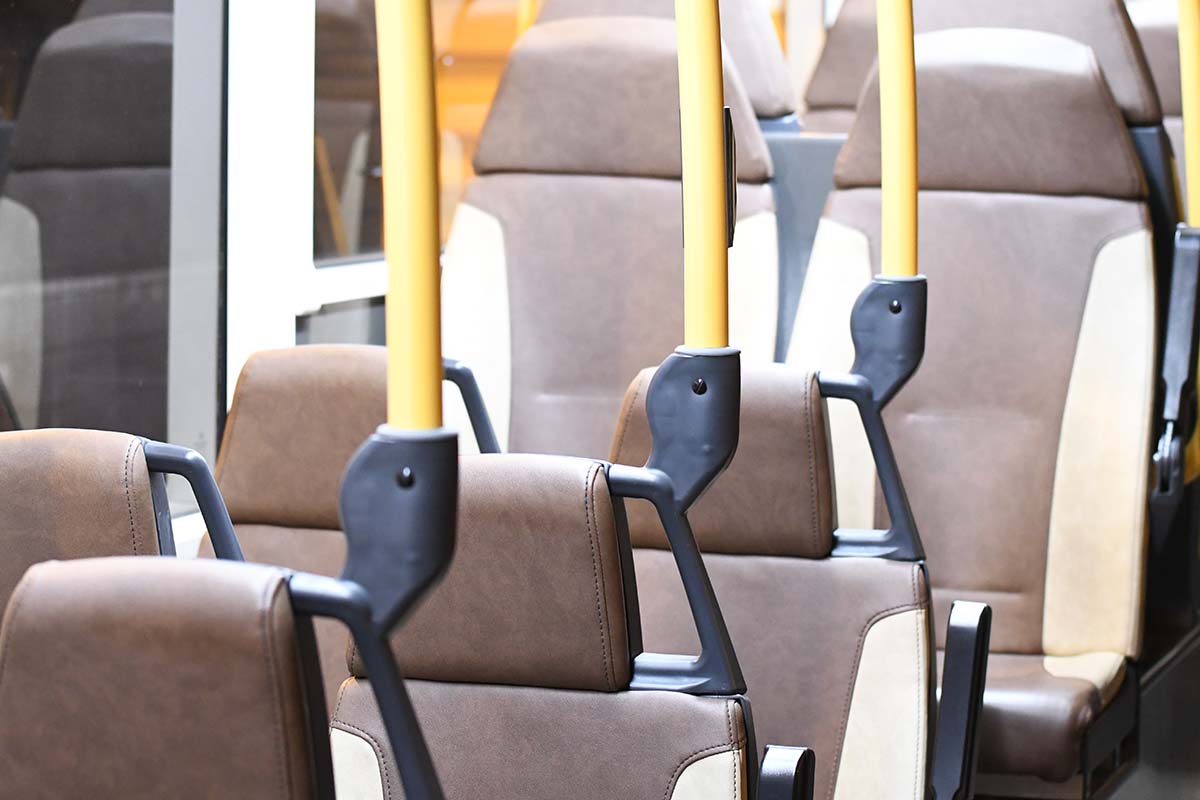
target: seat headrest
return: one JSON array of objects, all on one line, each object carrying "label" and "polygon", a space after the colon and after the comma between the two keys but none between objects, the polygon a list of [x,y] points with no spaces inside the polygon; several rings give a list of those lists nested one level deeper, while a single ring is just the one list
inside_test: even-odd
[{"label": "seat headrest", "polygon": [[164,13],[169,14],[173,13],[174,4],[173,0],[85,0],[76,12],[75,21],[108,15],[130,13]]},{"label": "seat headrest", "polygon": [[1151,70],[1164,116],[1182,116],[1182,99],[1179,42],[1178,37],[1178,4],[1169,0],[1139,0],[1127,3],[1127,11],[1140,39]]},{"label": "seat headrest", "polygon": [[[785,57],[766,0],[720,0],[720,15],[722,37],[733,59],[755,112],[759,118],[775,118],[795,112],[794,93]],[[546,22],[568,18],[610,16],[674,18],[674,0],[545,0],[537,21]]]},{"label": "seat headrest", "polygon": [[[607,17],[562,20],[532,26],[514,47],[479,140],[474,162],[476,173],[519,172],[607,175],[677,179],[681,178],[679,99],[676,35],[673,21],[643,18]],[[752,108],[731,59],[725,59],[725,103],[732,109],[737,146],[738,180],[761,184],[772,176],[771,160]]]},{"label": "seat headrest", "polygon": [[[921,189],[1057,195],[1083,195],[1136,199],[1146,195],[1145,183],[1125,124],[1090,48],[1063,37],[1034,31],[993,29],[960,29],[916,36],[919,146],[919,178]],[[835,183],[840,188],[880,186],[880,123],[877,73],[873,72],[861,98],[858,115],[836,164]]]},{"label": "seat headrest", "polygon": [[[415,679],[600,691],[626,689],[632,673],[617,524],[603,463],[583,459],[527,455],[481,455],[461,458],[456,553],[446,575],[393,637],[393,647],[403,675]],[[353,676],[365,675],[353,650],[349,664]]]},{"label": "seat headrest", "polygon": [[10,163],[13,170],[44,168],[165,167],[171,164],[172,16],[165,14],[118,14],[91,18],[62,27],[47,39],[34,62],[11,145]]},{"label": "seat headrest", "polygon": [[[693,532],[703,552],[821,559],[831,552],[834,521],[832,475],[824,403],[814,374],[779,364],[742,366],[742,378],[739,444],[733,462],[689,512]],[[640,466],[649,458],[651,442],[644,397],[655,370],[642,371],[627,391],[613,443],[612,462]],[[627,509],[632,546],[666,549],[669,545],[654,509],[647,503],[629,503]]]},{"label": "seat headrest", "polygon": [[[108,558],[39,564],[30,569],[17,588],[0,630],[0,720],[0,768],[7,796],[141,796],[186,797],[223,796],[232,787],[252,798],[313,797],[313,754],[294,619],[283,569],[238,563],[168,558]],[[87,753],[86,758],[63,758],[62,753]]]},{"label": "seat headrest", "polygon": [[158,555],[159,549],[150,479],[140,438],[124,434],[98,431],[46,429],[0,433],[0,553],[0,609],[29,565],[49,560],[122,555]]},{"label": "seat headrest", "polygon": [[[1117,102],[1130,125],[1152,125],[1161,121],[1161,110],[1144,53],[1126,12],[1124,0],[1056,0],[1046,3],[1005,0],[916,0],[914,7],[914,29],[919,33],[966,27],[1007,28],[1037,30],[1070,38],[1093,48]],[[836,23],[830,30],[825,49],[805,96],[810,107],[852,108],[869,73],[876,54],[875,0],[846,0]]]},{"label": "seat headrest", "polygon": [[386,350],[380,346],[312,345],[256,353],[247,361],[239,377],[214,473],[234,523],[262,523],[289,527],[339,529],[338,496],[342,474],[353,453],[386,419]]}]

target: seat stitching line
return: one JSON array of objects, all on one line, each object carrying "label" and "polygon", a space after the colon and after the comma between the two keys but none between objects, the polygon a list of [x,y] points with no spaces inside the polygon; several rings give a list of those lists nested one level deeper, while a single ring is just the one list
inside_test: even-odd
[{"label": "seat stitching line", "polygon": [[817,484],[815,460],[817,452],[814,433],[811,393],[812,387],[815,377],[810,374],[809,379],[805,383],[802,401],[805,408],[805,416],[806,434],[809,450],[813,457],[808,459],[809,480],[813,501],[810,512],[812,526],[810,535],[815,553],[820,551],[819,534],[819,507],[821,499]]},{"label": "seat stitching line", "polygon": [[[9,623],[5,638],[0,640],[0,688],[3,688],[3,679],[8,653],[11,648],[11,643],[16,637],[17,619],[22,605],[28,592],[29,581],[22,580],[10,599],[10,611],[7,618]],[[0,622],[3,622],[4,615],[0,614]]]},{"label": "seat stitching line", "polygon": [[[732,720],[732,701],[727,700],[725,704],[727,727],[731,749],[736,750],[734,742],[734,730]],[[735,753],[732,767],[733,793],[734,800],[738,800],[739,793],[738,788],[738,768],[736,752]]]},{"label": "seat stitching line", "polygon": [[669,800],[672,791],[678,779],[686,767],[698,760],[698,756],[714,755],[723,752],[729,752],[731,748],[730,743],[723,743],[699,749],[683,757],[683,758],[674,771],[665,791],[663,795],[663,800]]},{"label": "seat stitching line", "polygon": [[[920,638],[921,624],[920,614],[914,616],[914,624],[916,644],[916,649],[918,660],[918,687],[922,682],[922,677],[926,671],[924,659],[924,650],[921,646]],[[921,748],[918,746],[913,766],[913,800],[919,800],[920,767],[923,762]],[[920,743],[922,739],[921,725],[920,698],[916,697],[916,712],[914,716],[916,724],[916,742]],[[916,587],[915,572],[914,568],[914,592]]]},{"label": "seat stitching line", "polygon": [[377,739],[367,731],[341,719],[335,719],[333,723],[350,729],[368,740],[376,754],[384,784],[385,798],[389,800],[394,797],[390,779],[390,771]]},{"label": "seat stitching line", "polygon": [[599,470],[599,463],[593,463],[585,476],[584,486],[583,507],[588,539],[592,560],[596,608],[599,627],[605,680],[610,688],[615,688],[615,672],[613,671],[609,652],[609,638],[606,633],[606,620],[601,599],[601,582],[600,578],[598,532],[593,528],[591,516],[594,512],[594,503],[589,507],[590,490],[594,485],[594,479]]},{"label": "seat stitching line", "polygon": [[260,600],[260,611],[259,615],[260,633],[266,658],[270,685],[274,702],[278,735],[275,738],[277,782],[282,784],[286,794],[290,795],[290,778],[286,769],[286,728],[282,716],[282,700],[280,696],[278,682],[274,679],[276,667],[273,638],[270,634],[269,616],[274,600],[272,590],[277,591],[282,588],[282,582],[273,586],[271,582],[267,582],[264,587],[263,594]]},{"label": "seat stitching line", "polygon": [[129,518],[131,542],[134,555],[139,555],[138,545],[134,520],[133,504],[130,483],[130,469],[133,453],[138,440],[132,436],[125,453],[123,483]]}]

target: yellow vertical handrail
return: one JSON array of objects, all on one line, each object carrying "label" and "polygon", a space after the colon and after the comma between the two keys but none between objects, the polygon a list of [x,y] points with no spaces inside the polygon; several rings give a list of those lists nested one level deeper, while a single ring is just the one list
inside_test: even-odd
[{"label": "yellow vertical handrail", "polygon": [[1182,106],[1184,126],[1184,158],[1186,166],[1187,224],[1191,227],[1200,227],[1200,0],[1178,0],[1179,24],[1178,30],[1180,55]]},{"label": "yellow vertical handrail", "polygon": [[724,100],[720,26],[718,0],[676,0],[675,9],[677,26],[683,196],[685,284],[685,345],[692,348],[722,348],[728,346],[728,272]]},{"label": "yellow vertical handrail", "polygon": [[438,428],[442,425],[441,383],[442,379],[440,305],[438,155],[432,23],[429,0],[378,0],[376,4],[384,203],[383,224],[388,277],[386,323],[388,358],[387,420],[392,427],[410,430]]},{"label": "yellow vertical handrail", "polygon": [[518,36],[524,33],[530,27],[534,24],[540,8],[540,4],[539,0],[518,0],[517,15],[517,32]]},{"label": "yellow vertical handrail", "polygon": [[902,277],[917,275],[918,185],[918,170],[915,63],[912,0],[877,0],[878,38],[878,67],[881,123],[882,219],[881,271],[885,276]]}]

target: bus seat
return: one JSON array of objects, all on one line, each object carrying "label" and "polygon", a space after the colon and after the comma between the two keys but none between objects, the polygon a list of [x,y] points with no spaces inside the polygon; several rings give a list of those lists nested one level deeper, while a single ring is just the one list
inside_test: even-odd
[{"label": "bus seat", "polygon": [[[1105,700],[1121,689],[1125,671],[1114,666],[1140,655],[1156,325],[1154,256],[1146,187],[1125,122],[1091,49],[1058,36],[1032,31],[977,29],[924,34],[917,37],[920,209],[919,264],[929,279],[927,340],[922,366],[884,414],[930,564],[939,638],[949,596],[985,601],[995,609],[991,651],[1014,658],[989,672],[980,740],[983,771],[1060,782],[1080,774],[1080,741],[1104,717],[1129,711]],[[853,353],[846,321],[858,293],[880,268],[880,130],[877,80],[871,78],[841,157],[801,301],[788,361],[804,368],[848,370]],[[852,409],[830,406],[838,513],[843,525],[871,527],[884,516],[864,435]],[[1004,749],[996,732],[1010,702],[1035,720],[1019,749]],[[1096,713],[1067,714],[1079,705],[1054,702],[1048,688],[1085,692]],[[1047,769],[1047,752],[1075,754]],[[1023,671],[1006,669],[1024,658]]]},{"label": "bus seat", "polygon": [[[682,339],[682,239],[676,36],[674,22],[641,18],[587,18],[535,24],[515,46],[478,144],[474,178],[455,215],[443,260],[443,350],[474,368],[500,439],[509,450],[600,457],[607,455],[612,423],[631,374],[658,361]],[[732,110],[737,139],[738,224],[730,259],[731,338],[747,360],[771,361],[775,346],[775,315],[761,311],[776,306],[778,290],[776,225],[771,187],[772,162],[731,59],[726,61],[725,100]],[[460,403],[447,401],[448,425],[467,430]],[[530,118],[546,122],[531,130]]]},{"label": "bus seat", "polygon": [[[739,448],[731,465],[688,514],[746,677],[758,741],[803,742],[817,752],[816,798],[909,798],[923,795],[929,760],[934,659],[929,593],[923,564],[877,558],[831,558],[836,520],[824,403],[814,374],[775,364],[743,367]],[[654,651],[696,653],[699,647],[685,595],[660,523],[647,502],[630,503],[627,512],[634,555],[645,646]],[[612,462],[639,466],[649,457],[650,439],[644,401],[653,370],[644,370],[630,386],[613,441]],[[882,740],[890,744],[882,749],[871,743]]]},{"label": "bus seat", "polygon": [[125,434],[93,431],[39,430],[0,434],[0,489],[4,511],[0,519],[0,547],[5,555],[0,560],[0,608],[4,607],[22,575],[30,565],[49,560],[124,555],[156,555],[160,554],[151,483],[141,440]]},{"label": "bus seat", "polygon": [[0,260],[0,320],[17,308],[24,329],[14,331],[6,321],[0,364],[19,364],[22,378],[6,374],[22,423],[27,427],[67,426],[130,431],[161,440],[166,434],[166,328],[170,169],[172,16],[144,13],[97,16],[67,25],[50,36],[37,55],[16,124],[0,210],[4,255]]},{"label": "bus seat", "polygon": [[283,570],[243,564],[171,559],[108,558],[46,563],[32,567],[18,585],[0,628],[0,792],[9,797],[138,797],[207,798],[233,795],[260,798],[315,798],[315,748],[329,746],[326,736],[311,737],[295,623]]},{"label": "bus seat", "polygon": [[[633,587],[622,567],[628,546],[621,533],[619,503],[609,494],[605,464],[582,459],[523,455],[481,455],[462,458],[457,550],[445,578],[393,637],[393,646],[448,798],[546,800],[585,795],[601,800],[659,798],[719,800],[746,797],[747,721],[737,698],[629,689],[638,642]],[[398,780],[393,762],[378,745],[384,730],[361,665],[352,651],[348,662],[353,675],[343,686],[333,718],[334,772],[341,797],[393,797]]]},{"label": "bus seat", "polygon": [[174,0],[84,0],[80,5],[75,15],[76,21],[102,16],[130,13],[159,13],[172,14],[174,7]]},{"label": "bus seat", "polygon": [[[381,347],[344,345],[311,345],[256,353],[248,360],[240,374],[214,472],[247,560],[332,577],[339,575],[346,559],[346,545],[338,513],[338,495],[341,477],[354,452],[386,418],[386,350]],[[332,710],[345,670],[346,628],[334,619],[314,619],[328,706]],[[214,555],[207,536],[200,546],[201,557]]]},{"label": "bus seat", "polygon": [[[795,99],[785,57],[776,32],[767,0],[721,0],[720,5],[720,22],[723,41],[734,62],[756,116],[761,119],[772,119],[786,116],[795,112]],[[539,13],[538,23],[571,18],[608,16],[674,18],[674,2],[668,0],[545,0]]]},{"label": "bus seat", "polygon": [[852,125],[861,88],[870,72],[876,56],[877,46],[876,10],[873,0],[844,0],[836,19],[826,32],[825,43],[804,93],[804,112],[801,121],[805,130],[824,133],[846,133]]},{"label": "bus seat", "polygon": [[[1163,123],[1171,141],[1181,186],[1185,181],[1185,151],[1183,137],[1182,99],[1178,27],[1178,5],[1170,0],[1137,0],[1127,3],[1128,13],[1142,43],[1162,107]],[[1181,204],[1186,202],[1186,194],[1180,193]]]}]

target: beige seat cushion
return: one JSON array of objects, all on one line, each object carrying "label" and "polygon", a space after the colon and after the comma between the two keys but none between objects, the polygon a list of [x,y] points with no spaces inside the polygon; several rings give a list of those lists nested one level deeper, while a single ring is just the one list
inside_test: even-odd
[{"label": "beige seat cushion", "polygon": [[[411,681],[407,684],[447,797],[457,800],[559,800],[585,797],[592,800],[738,800],[745,798],[745,730],[740,706],[733,700],[664,692],[601,693],[484,685]],[[339,797],[396,799],[404,796],[369,682],[353,678],[344,685],[333,723],[334,768]]]},{"label": "beige seat cushion", "polygon": [[[980,725],[981,746],[979,768],[980,773],[1031,776],[1054,782],[1066,781],[1078,771],[1080,748],[1085,732],[1116,695],[1126,677],[1125,657],[1118,653],[1098,652],[1069,657],[992,653],[989,659],[983,714]],[[939,671],[943,653],[939,652]]]}]

